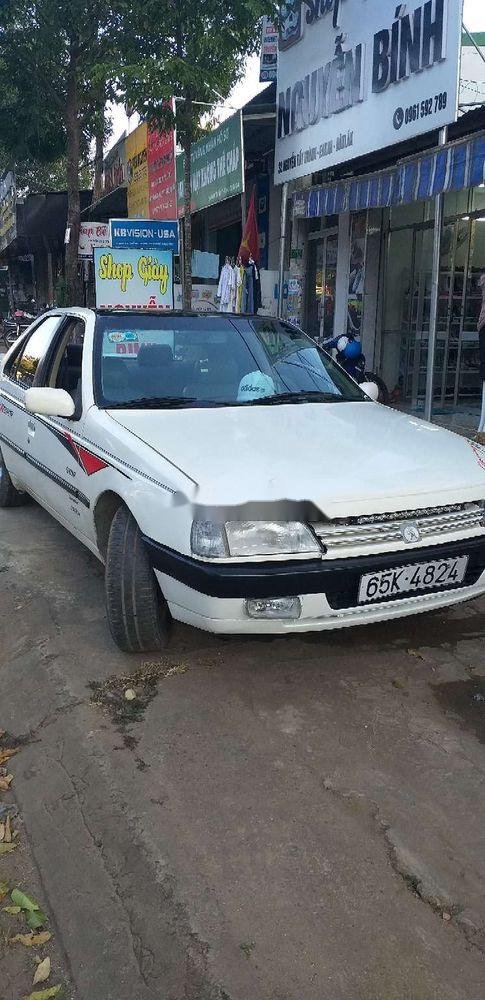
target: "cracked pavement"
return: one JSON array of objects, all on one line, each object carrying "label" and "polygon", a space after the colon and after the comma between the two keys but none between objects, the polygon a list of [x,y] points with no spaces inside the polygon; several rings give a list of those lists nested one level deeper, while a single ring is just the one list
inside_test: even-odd
[{"label": "cracked pavement", "polygon": [[[32,505],[0,513],[0,726],[31,739],[13,763],[15,794],[75,992],[83,1000],[482,1000],[485,956],[485,853],[484,848],[485,704],[467,686],[483,682],[484,601],[385,625],[273,641],[223,640],[175,625],[170,650],[161,659],[157,691],[140,720],[122,729],[92,699],[90,684],[140,669],[145,658],[123,656],[111,643],[105,621],[102,566],[42,510]],[[472,723],[462,707],[470,702]]]}]

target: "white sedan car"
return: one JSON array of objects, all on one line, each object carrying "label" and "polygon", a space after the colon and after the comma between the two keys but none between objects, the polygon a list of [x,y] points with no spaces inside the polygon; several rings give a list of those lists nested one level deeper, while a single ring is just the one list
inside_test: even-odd
[{"label": "white sedan car", "polygon": [[0,507],[15,507],[31,495],[105,563],[108,622],[114,639],[124,651],[149,651],[165,645],[171,618],[218,633],[283,633],[328,629],[390,619],[465,601],[485,592],[485,450],[460,437],[379,404],[300,331],[272,318],[71,309],[54,311],[38,319],[5,356],[0,371]]}]

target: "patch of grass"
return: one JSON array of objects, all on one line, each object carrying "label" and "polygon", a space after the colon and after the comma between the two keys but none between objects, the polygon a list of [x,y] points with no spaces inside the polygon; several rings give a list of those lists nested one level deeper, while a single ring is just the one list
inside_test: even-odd
[{"label": "patch of grass", "polygon": [[254,941],[247,941],[249,942],[244,942],[239,945],[240,949],[248,960],[251,958],[252,953],[255,949],[256,945]]}]

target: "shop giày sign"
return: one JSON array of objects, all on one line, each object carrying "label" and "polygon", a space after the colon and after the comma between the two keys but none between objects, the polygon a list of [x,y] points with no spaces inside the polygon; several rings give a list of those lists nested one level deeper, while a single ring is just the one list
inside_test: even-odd
[{"label": "shop gi\u00e0y sign", "polygon": [[96,289],[96,304],[98,308],[126,308],[164,310],[173,309],[173,257],[169,251],[159,251],[141,252],[136,250],[108,249],[99,248],[94,250],[95,285]]},{"label": "shop gi\u00e0y sign", "polygon": [[275,181],[279,183],[307,175],[451,123],[457,116],[458,83],[462,3],[458,0],[424,0],[398,4],[392,0],[288,0],[281,7],[277,92],[277,126],[275,160]]}]

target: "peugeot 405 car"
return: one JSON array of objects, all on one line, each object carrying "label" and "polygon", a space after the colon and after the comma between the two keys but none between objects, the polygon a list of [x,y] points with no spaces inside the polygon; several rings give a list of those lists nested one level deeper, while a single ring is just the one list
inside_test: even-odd
[{"label": "peugeot 405 car", "polygon": [[0,370],[0,507],[15,507],[32,496],[105,563],[107,616],[112,635],[123,651],[146,651],[161,648],[167,641],[171,618],[217,633],[293,633],[363,624],[441,608],[476,597],[485,591],[485,449],[450,432],[375,402],[373,386],[359,386],[299,329],[269,317],[59,309],[40,317],[5,355]]}]

